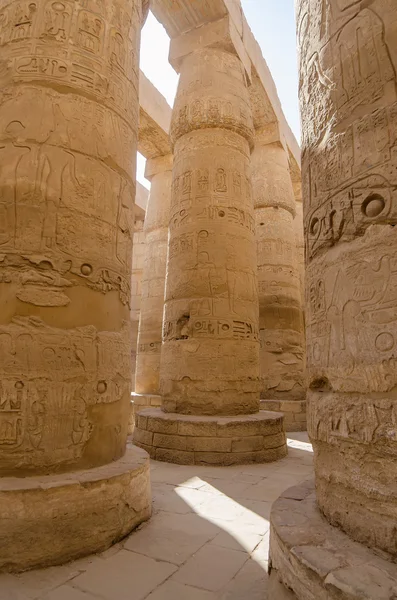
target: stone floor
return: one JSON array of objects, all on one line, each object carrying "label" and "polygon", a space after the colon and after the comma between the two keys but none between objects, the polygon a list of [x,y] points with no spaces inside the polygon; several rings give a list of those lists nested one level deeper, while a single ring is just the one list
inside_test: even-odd
[{"label": "stone floor", "polygon": [[152,482],[154,506],[153,518],[120,544],[100,555],[89,557],[64,566],[29,572],[21,575],[0,575],[0,600],[266,600],[269,518],[272,502],[287,488],[312,477],[312,448],[305,433],[288,433],[289,457],[273,464],[232,467],[177,466],[152,461]]}]

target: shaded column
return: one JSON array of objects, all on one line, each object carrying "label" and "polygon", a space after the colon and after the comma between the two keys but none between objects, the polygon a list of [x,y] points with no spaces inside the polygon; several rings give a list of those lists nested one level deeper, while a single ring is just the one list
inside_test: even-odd
[{"label": "shaded column", "polygon": [[[220,48],[198,47],[194,53],[182,55],[180,81],[174,109],[171,135],[174,148],[173,180],[160,384],[164,410],[139,412],[136,439],[158,459],[178,462],[228,464],[274,459],[284,455],[286,450],[280,415],[260,414],[258,386],[259,362],[258,308],[255,235],[251,185],[250,152],[253,142],[252,118],[244,69],[237,56]],[[238,442],[233,437],[233,419],[243,438]],[[268,455],[265,432],[274,434]],[[229,425],[230,433],[224,433]]]},{"label": "shaded column", "polygon": [[288,431],[306,429],[305,414],[304,360],[304,327],[297,252],[294,227],[295,209],[295,202],[286,151],[279,142],[267,143],[266,134],[258,131],[256,137],[256,145],[252,156],[253,176],[253,186],[256,228],[259,289],[259,307],[261,396],[263,408],[283,411],[286,417],[285,424]]},{"label": "shaded column", "polygon": [[302,186],[300,182],[293,181],[293,186],[295,198],[295,210],[296,212],[294,220],[295,239],[298,263],[298,268],[300,280],[301,296],[302,300],[303,314],[305,311],[305,246],[304,237],[303,214]]},{"label": "shaded column", "polygon": [[125,450],[131,385],[130,296],[133,206],[135,193],[135,162],[138,120],[138,65],[142,9],[140,0],[127,3],[79,1],[62,3],[36,0],[29,2],[11,2],[0,9],[2,61],[0,111],[0,527],[1,535],[0,568],[15,570],[65,561],[110,545],[150,515],[148,468],[146,455],[137,449]]},{"label": "shaded column", "polygon": [[[396,119],[397,15],[395,2],[379,0],[369,3],[331,1],[320,6],[319,0],[301,0],[297,5],[301,79],[300,96],[303,130],[303,180],[306,256],[308,391],[308,427],[314,451],[317,507],[313,504],[312,489],[288,491],[286,497],[300,500],[276,504],[272,519],[274,534],[271,552],[273,566],[284,584],[295,592],[298,598],[316,597],[355,598],[392,596],[397,588],[397,542],[396,533],[397,511],[397,399],[396,395],[397,285],[396,251],[397,247],[397,136]],[[291,542],[304,528],[304,548],[293,547],[294,558],[289,558]],[[297,516],[288,520],[288,537],[284,527],[286,514]]]},{"label": "shaded column", "polygon": [[159,406],[161,402],[159,394],[160,360],[161,356],[165,285],[168,244],[168,227],[170,215],[172,173],[172,154],[147,160],[145,177],[151,181],[151,187],[145,222],[145,256],[142,280],[142,297],[138,341],[134,403],[134,411],[145,406]]}]

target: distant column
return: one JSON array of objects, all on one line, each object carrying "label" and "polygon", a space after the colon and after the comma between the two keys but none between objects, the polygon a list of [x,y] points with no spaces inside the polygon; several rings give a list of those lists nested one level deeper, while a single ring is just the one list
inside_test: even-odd
[{"label": "distant column", "polygon": [[172,155],[147,160],[145,177],[151,181],[151,187],[145,221],[145,256],[142,280],[142,297],[138,341],[135,392],[140,395],[159,395],[160,364],[162,340],[162,332],[168,241],[168,227],[170,215],[172,172]]},{"label": "distant column", "polygon": [[284,412],[287,431],[306,429],[304,371],[304,323],[297,249],[295,235],[294,222],[296,206],[289,169],[288,156],[281,143],[268,143],[258,130],[256,137],[256,145],[252,156],[253,174],[253,187],[257,243],[259,291],[260,366],[262,407],[269,410],[278,410]]}]

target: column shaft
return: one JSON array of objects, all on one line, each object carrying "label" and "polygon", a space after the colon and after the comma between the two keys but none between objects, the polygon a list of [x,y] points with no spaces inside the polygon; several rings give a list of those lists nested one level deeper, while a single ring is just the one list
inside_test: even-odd
[{"label": "column shaft", "polygon": [[397,231],[397,129],[396,124],[397,12],[394,2],[379,0],[369,3],[331,1],[324,5],[322,19],[318,18],[319,1],[301,0],[298,7],[301,83],[300,93],[303,127],[303,171],[307,273],[307,325],[310,433],[315,452],[317,499],[320,507],[331,523],[340,526],[355,539],[397,555],[396,523],[397,519],[397,373],[396,366],[397,334],[397,269],[396,265]]},{"label": "column shaft", "polygon": [[295,203],[289,169],[287,153],[279,143],[264,144],[258,133],[256,147],[252,157],[253,169],[253,186],[256,226],[260,316],[259,315],[261,349],[260,354],[261,398],[268,400],[301,400],[305,397],[304,378],[304,327],[297,252],[294,227]]},{"label": "column shaft", "polygon": [[[0,398],[0,520],[1,535],[0,568],[21,568],[65,560],[106,546],[140,522],[145,501],[145,483],[141,481],[142,502],[134,516],[118,504],[121,487],[117,478],[124,473],[124,484],[131,475],[131,453],[125,455],[131,381],[131,349],[129,315],[133,213],[138,119],[138,65],[142,9],[140,0],[130,2],[82,0],[55,2],[47,0],[1,2],[0,13],[0,48],[2,63],[0,73]],[[109,485],[102,497],[107,510],[92,490],[103,478]],[[75,514],[88,515],[90,503],[94,535],[87,537],[88,522]],[[124,505],[135,505],[131,488],[126,485]],[[81,486],[75,477],[58,475],[68,471],[79,471]],[[139,470],[144,479],[145,467],[141,455]],[[106,464],[113,463],[113,472],[107,472]],[[16,479],[29,475],[21,486]],[[94,524],[100,514],[101,527]],[[115,521],[110,506],[119,516]]]},{"label": "column shaft", "polygon": [[142,281],[142,299],[138,340],[138,347],[135,390],[137,394],[159,394],[159,382],[162,339],[162,332],[168,241],[168,227],[170,215],[172,172],[172,155],[148,160],[146,168],[146,176],[151,182],[151,187],[145,221],[145,258]]},{"label": "column shaft", "polygon": [[205,49],[185,57],[175,106],[172,133],[175,145],[170,230],[170,243],[164,324],[164,338],[161,380],[164,411],[191,414],[244,414],[258,411],[258,303],[256,283],[256,260],[250,172],[250,144],[252,140],[252,119],[243,69],[238,57],[218,49]]}]

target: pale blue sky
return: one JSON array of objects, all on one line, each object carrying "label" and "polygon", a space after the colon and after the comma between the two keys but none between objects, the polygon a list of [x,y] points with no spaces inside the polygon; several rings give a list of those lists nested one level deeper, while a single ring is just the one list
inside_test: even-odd
[{"label": "pale blue sky", "polygon": [[[294,0],[242,0],[242,5],[248,22],[261,48],[275,81],[283,108],[287,119],[298,140],[300,139],[300,130],[297,91],[298,81],[295,35]],[[141,68],[145,74],[165,97],[172,107],[177,87],[178,77],[168,62],[169,39],[164,29],[150,13],[142,33],[141,58]],[[148,188],[150,183],[143,178],[144,159],[138,155],[137,179]]]}]

